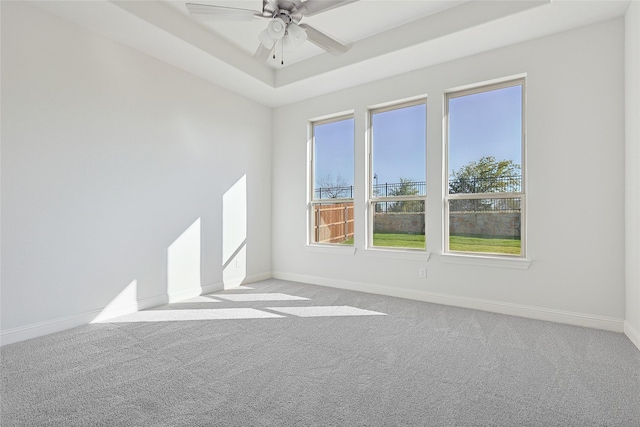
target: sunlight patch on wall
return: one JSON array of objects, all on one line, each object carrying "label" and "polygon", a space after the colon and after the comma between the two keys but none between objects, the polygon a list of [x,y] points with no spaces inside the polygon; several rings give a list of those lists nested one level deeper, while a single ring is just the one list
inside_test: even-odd
[{"label": "sunlight patch on wall", "polygon": [[167,254],[167,293],[169,298],[169,302],[173,302],[172,295],[174,298],[178,294],[196,289],[201,289],[201,221],[199,217],[168,247]]},{"label": "sunlight patch on wall", "polygon": [[138,311],[137,290],[137,280],[133,280],[108,304],[100,312],[91,322],[92,323],[100,322],[114,317],[136,312]]},{"label": "sunlight patch on wall", "polygon": [[239,286],[246,277],[247,272],[246,265],[247,213],[247,199],[246,174],[224,193],[222,207],[223,211],[222,220],[222,253],[223,281],[224,289],[228,289],[232,287]]}]

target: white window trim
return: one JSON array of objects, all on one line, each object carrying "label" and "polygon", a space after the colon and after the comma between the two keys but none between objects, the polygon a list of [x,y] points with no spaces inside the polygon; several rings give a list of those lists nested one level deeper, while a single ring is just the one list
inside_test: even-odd
[{"label": "white window trim", "polygon": [[413,260],[422,261],[427,262],[430,258],[431,254],[425,250],[419,249],[398,248],[386,247],[372,247],[363,252],[367,256],[382,258]]},{"label": "white window trim", "polygon": [[[351,254],[355,254],[355,246],[336,243],[326,243],[314,242],[314,231],[315,227],[314,206],[321,204],[346,203],[354,203],[354,198],[339,198],[315,199],[314,178],[315,165],[314,152],[315,144],[314,127],[320,125],[332,123],[355,118],[353,111],[348,111],[339,114],[323,117],[309,121],[308,126],[307,157],[307,235],[306,249],[312,251]],[[355,134],[353,146],[355,150]]]},{"label": "white window trim", "polygon": [[513,257],[509,258],[497,255],[495,256],[482,253],[471,256],[464,252],[452,252],[439,255],[443,263],[463,265],[467,265],[502,268],[526,270],[531,266],[531,260],[520,257]]},{"label": "white window trim", "polygon": [[[367,192],[366,213],[367,223],[366,228],[367,232],[365,243],[365,253],[369,255],[408,259],[428,260],[430,255],[427,251],[426,245],[427,203],[427,195],[378,197],[373,195],[373,186],[374,180],[373,173],[373,115],[377,113],[382,113],[424,104],[427,110],[427,96],[424,95],[378,106],[370,107],[367,112]],[[373,217],[375,210],[375,203],[382,202],[391,202],[394,201],[424,201],[425,210],[424,214],[425,218],[425,249],[398,248],[373,245]],[[425,175],[424,179],[426,184],[426,173],[427,161],[425,156]],[[425,154],[427,150],[427,141],[425,136]],[[427,121],[426,112],[425,113],[425,125]]]},{"label": "white window trim", "polygon": [[306,250],[310,252],[327,253],[349,255],[355,255],[356,249],[354,245],[324,244],[326,243],[311,243],[306,246]]},{"label": "white window trim", "polygon": [[[443,262],[462,264],[504,266],[513,266],[509,268],[528,268],[531,262],[527,258],[527,213],[526,188],[527,184],[526,147],[526,94],[526,75],[521,75],[508,78],[495,80],[465,87],[444,91],[443,150],[444,162],[442,183],[444,191],[443,216]],[[522,126],[521,143],[521,191],[516,193],[489,193],[449,194],[449,178],[448,174],[449,164],[449,99],[511,87],[521,85],[522,95],[521,122]],[[520,198],[521,207],[520,211],[521,237],[521,251],[520,255],[497,254],[481,252],[471,252],[451,251],[449,247],[449,201],[459,199],[466,200],[488,198]]]}]

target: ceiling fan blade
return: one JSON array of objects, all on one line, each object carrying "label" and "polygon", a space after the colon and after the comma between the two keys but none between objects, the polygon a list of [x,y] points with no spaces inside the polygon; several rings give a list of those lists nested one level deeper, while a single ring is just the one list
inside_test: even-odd
[{"label": "ceiling fan blade", "polygon": [[343,44],[330,37],[324,33],[306,24],[299,24],[299,28],[300,27],[306,30],[307,38],[309,41],[313,43],[332,54],[339,54],[347,52],[351,47]]},{"label": "ceiling fan blade", "polygon": [[226,19],[247,20],[251,20],[256,17],[263,17],[262,11],[246,9],[211,5],[195,3],[186,3],[185,6],[191,14],[198,15],[205,15],[213,17],[217,17]]},{"label": "ceiling fan blade", "polygon": [[323,12],[339,7],[352,3],[359,0],[308,0],[302,3],[305,10],[304,16],[312,16],[315,14]]},{"label": "ceiling fan blade", "polygon": [[269,57],[273,49],[273,48],[270,49],[265,47],[262,43],[260,43],[254,55],[254,58],[262,62],[265,62]]}]

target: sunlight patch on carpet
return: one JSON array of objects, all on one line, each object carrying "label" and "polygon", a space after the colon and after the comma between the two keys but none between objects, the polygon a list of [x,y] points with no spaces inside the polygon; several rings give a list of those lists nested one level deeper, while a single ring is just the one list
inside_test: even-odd
[{"label": "sunlight patch on carpet", "polygon": [[108,320],[108,323],[126,323],[149,322],[191,321],[206,320],[229,320],[250,319],[273,318],[280,318],[284,316],[250,308],[226,308],[224,309],[199,309],[177,310],[155,310],[143,311]]},{"label": "sunlight patch on carpet", "polygon": [[281,293],[253,293],[251,294],[216,294],[216,298],[218,298],[230,301],[241,302],[278,301],[305,301],[309,298],[300,297]]},{"label": "sunlight patch on carpet", "polygon": [[309,307],[269,307],[268,310],[300,317],[326,317],[349,316],[364,316],[387,315],[384,313],[347,306],[311,306]]}]

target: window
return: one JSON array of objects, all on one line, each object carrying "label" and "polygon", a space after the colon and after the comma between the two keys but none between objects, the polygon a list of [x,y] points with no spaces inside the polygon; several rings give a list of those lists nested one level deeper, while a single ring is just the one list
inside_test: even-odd
[{"label": "window", "polygon": [[354,176],[354,121],[353,116],[343,116],[335,118],[312,123],[311,154],[311,177],[310,242],[325,244],[353,244],[354,224],[353,184]]},{"label": "window", "polygon": [[413,249],[425,249],[426,158],[426,99],[383,108],[370,110],[370,141],[369,232],[369,247],[378,247]]},{"label": "window", "polygon": [[453,253],[472,253],[523,257],[525,252],[524,237],[524,218],[525,198],[523,177],[524,167],[524,115],[525,83],[524,78],[503,83],[447,93],[446,98],[447,135],[446,140],[446,171],[448,175],[445,205],[445,251]]}]

